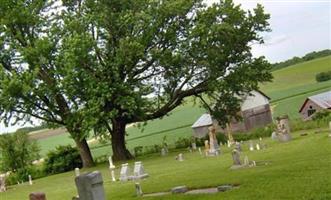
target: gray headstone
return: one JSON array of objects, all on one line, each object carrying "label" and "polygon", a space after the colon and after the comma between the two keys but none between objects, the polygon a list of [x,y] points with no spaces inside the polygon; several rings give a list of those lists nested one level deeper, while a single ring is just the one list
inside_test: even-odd
[{"label": "gray headstone", "polygon": [[83,174],[75,178],[75,181],[77,189],[78,190],[79,200],[105,200],[105,195],[103,185],[103,181],[101,173],[97,171],[95,171],[91,173]]},{"label": "gray headstone", "polygon": [[0,176],[0,192],[2,192],[6,191],[6,185],[5,176],[6,175],[2,174]]},{"label": "gray headstone", "polygon": [[188,191],[188,188],[185,186],[177,186],[179,187],[175,187],[171,189],[171,192],[175,194],[176,193],[184,193]]},{"label": "gray headstone", "polygon": [[29,200],[46,200],[46,196],[45,193],[39,192],[32,192],[34,193],[30,193],[29,196]]},{"label": "gray headstone", "polygon": [[235,149],[232,151],[233,165],[241,165],[240,156],[240,152]]},{"label": "gray headstone", "polygon": [[139,197],[143,195],[143,194],[140,183],[135,183],[136,195]]},{"label": "gray headstone", "polygon": [[254,151],[254,146],[252,141],[249,141],[249,149],[250,151]]},{"label": "gray headstone", "polygon": [[218,186],[217,189],[219,192],[224,192],[233,188],[233,186],[229,185],[221,185],[223,186]]},{"label": "gray headstone", "polygon": [[124,163],[126,164],[122,164],[120,172],[120,181],[128,181],[130,179],[129,172],[129,168],[128,163]]},{"label": "gray headstone", "polygon": [[146,173],[145,172],[142,162],[138,161],[140,162],[135,162],[134,169],[134,178],[137,179],[143,179],[148,177],[149,175]]}]

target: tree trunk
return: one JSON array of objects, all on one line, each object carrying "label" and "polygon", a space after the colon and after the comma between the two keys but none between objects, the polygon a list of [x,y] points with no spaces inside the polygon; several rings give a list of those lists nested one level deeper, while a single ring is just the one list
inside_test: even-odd
[{"label": "tree trunk", "polygon": [[94,163],[90,149],[85,138],[83,139],[75,139],[75,142],[78,149],[83,163],[83,167],[91,167],[95,165]]},{"label": "tree trunk", "polygon": [[126,123],[122,121],[118,120],[113,120],[112,122],[112,126],[113,128],[111,132],[111,138],[113,154],[113,157],[112,157],[114,161],[129,160],[134,158],[131,154],[126,148],[125,137],[125,131]]}]

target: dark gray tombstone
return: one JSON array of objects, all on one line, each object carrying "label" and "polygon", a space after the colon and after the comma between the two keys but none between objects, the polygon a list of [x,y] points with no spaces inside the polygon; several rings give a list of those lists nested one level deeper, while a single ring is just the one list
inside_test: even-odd
[{"label": "dark gray tombstone", "polygon": [[97,171],[93,171],[95,172],[84,174],[83,174],[75,178],[75,181],[79,196],[79,200],[105,200],[105,195],[103,185],[103,181],[101,173]]},{"label": "dark gray tombstone", "polygon": [[233,165],[237,166],[235,165],[241,165],[240,156],[240,152],[237,150],[235,149],[232,151]]}]

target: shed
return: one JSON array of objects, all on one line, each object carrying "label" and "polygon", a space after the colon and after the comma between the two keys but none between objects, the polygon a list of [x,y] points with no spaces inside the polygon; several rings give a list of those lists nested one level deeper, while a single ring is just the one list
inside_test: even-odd
[{"label": "shed", "polygon": [[[243,98],[243,101],[241,105],[240,114],[244,120],[240,121],[236,121],[234,120],[230,123],[231,131],[236,132],[242,132],[250,130],[257,127],[262,127],[271,123],[272,123],[272,116],[270,107],[269,102],[270,98],[260,91],[254,91],[237,98]],[[213,120],[209,114],[203,114],[192,126],[193,131],[194,131],[193,135],[199,138],[204,137],[208,132],[208,127],[214,123],[214,124],[218,132],[224,132],[224,130],[218,126],[216,120]]]},{"label": "shed", "polygon": [[306,120],[311,120],[314,115],[318,112],[323,111],[321,110],[331,111],[331,90],[326,92],[311,96],[307,98],[306,99],[302,105],[299,111],[300,114],[303,120],[308,121]]}]

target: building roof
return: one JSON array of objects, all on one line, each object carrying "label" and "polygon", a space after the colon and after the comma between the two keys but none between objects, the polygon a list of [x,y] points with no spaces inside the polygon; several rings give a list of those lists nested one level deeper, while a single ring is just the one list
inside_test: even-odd
[{"label": "building roof", "polygon": [[300,113],[304,107],[305,107],[306,103],[310,100],[319,106],[324,109],[330,109],[331,107],[331,90],[329,91],[315,95],[311,96],[307,98],[302,106],[299,111]]},{"label": "building roof", "polygon": [[213,124],[213,122],[210,114],[203,114],[192,126],[192,128],[196,128],[200,127],[209,126]]}]

